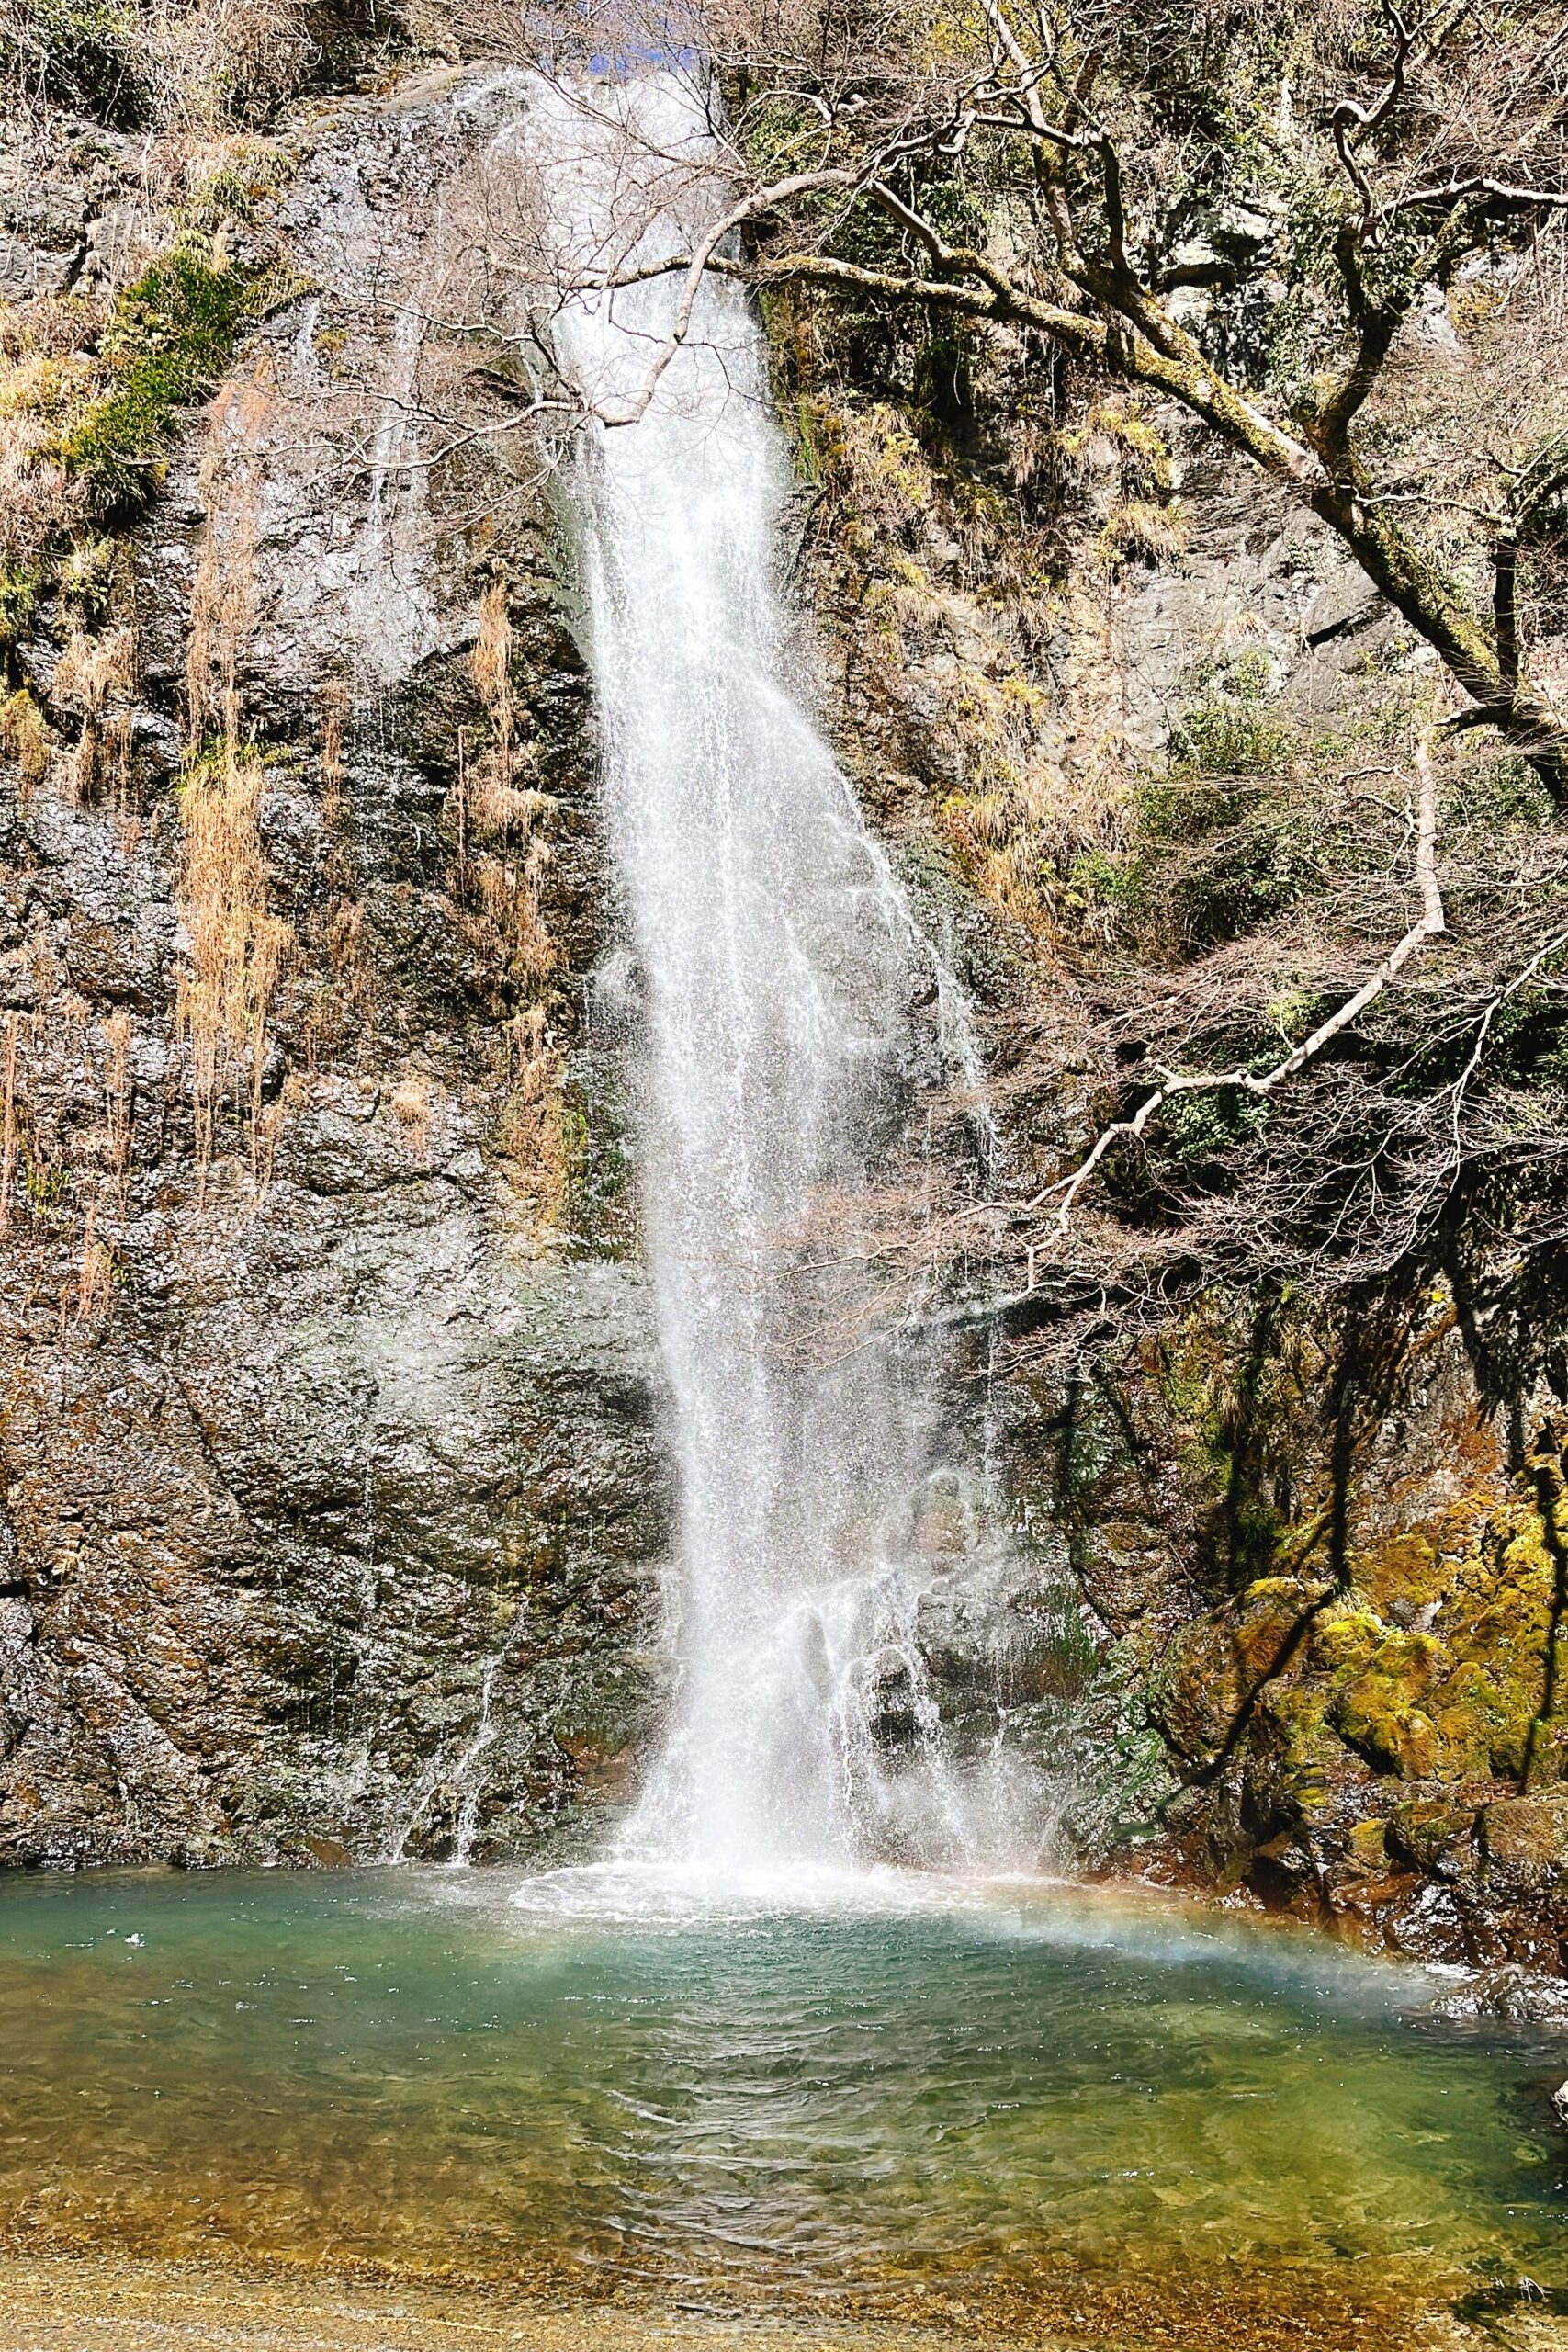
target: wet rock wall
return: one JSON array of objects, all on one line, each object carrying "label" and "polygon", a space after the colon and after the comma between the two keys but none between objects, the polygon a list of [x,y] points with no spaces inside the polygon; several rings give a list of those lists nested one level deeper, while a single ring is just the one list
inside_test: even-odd
[{"label": "wet rock wall", "polygon": [[114,677],[84,713],[61,668],[70,619],[47,609],[25,653],[59,746],[42,772],[0,777],[0,1043],[6,1090],[0,1551],[0,1857],[12,1862],[255,1861],[557,1852],[628,1795],[658,1697],[656,1573],[669,1516],[647,1297],[630,1240],[614,1045],[585,999],[606,915],[592,806],[591,707],[534,472],[512,466],[501,392],[472,390],[476,352],[442,324],[471,294],[489,123],[436,80],[408,94],[323,107],[295,136],[280,190],[229,232],[229,266],[268,271],[283,290],[205,411],[194,413],[148,519],[116,556]]}]

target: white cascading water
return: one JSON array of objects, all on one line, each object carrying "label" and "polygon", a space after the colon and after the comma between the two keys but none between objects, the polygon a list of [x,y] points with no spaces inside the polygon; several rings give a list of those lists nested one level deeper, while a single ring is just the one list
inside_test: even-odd
[{"label": "white cascading water", "polygon": [[[774,575],[785,469],[768,403],[763,338],[742,290],[709,275],[685,339],[637,422],[590,424],[570,470],[603,736],[604,806],[639,973],[641,1204],[672,1412],[681,1515],[668,1603],[682,1677],[666,1746],[622,1842],[621,1860],[691,1867],[726,1883],[890,1861],[952,1869],[976,1861],[984,1792],[948,1763],[917,1637],[923,1481],[930,1467],[933,1384],[913,1337],[856,1335],[846,1322],[841,1272],[875,1157],[908,1119],[921,1046],[910,1008],[951,990],[829,754],[788,688]],[[678,70],[530,85],[516,139],[543,187],[547,247],[562,285],[682,253],[727,202],[698,95]],[[670,329],[682,280],[669,277],[560,301],[549,334],[557,366],[603,421],[628,413]]]}]

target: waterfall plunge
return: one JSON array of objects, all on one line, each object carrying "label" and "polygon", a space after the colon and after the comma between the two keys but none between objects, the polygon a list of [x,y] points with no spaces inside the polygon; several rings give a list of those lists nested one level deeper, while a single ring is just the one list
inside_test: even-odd
[{"label": "waterfall plunge", "polygon": [[[979,1860],[984,1774],[950,1768],[917,1635],[917,1609],[930,1577],[919,1526],[934,1414],[930,1369],[911,1339],[833,1345],[839,1286],[801,1238],[831,1200],[840,1253],[878,1150],[909,1116],[918,1050],[912,1004],[953,994],[830,756],[788,689],[773,577],[784,468],[769,411],[762,335],[741,290],[709,276],[691,326],[640,421],[585,432],[570,474],[603,735],[604,812],[641,976],[640,1179],[647,1247],[673,1408],[681,1519],[667,1600],[682,1676],[665,1750],[622,1841],[621,1859],[693,1867],[723,1882],[889,1860],[953,1869]],[[543,187],[554,266],[570,284],[682,252],[726,203],[700,103],[682,75],[666,69],[607,83],[530,83],[515,133]],[[673,317],[681,280],[656,277],[637,287],[567,300],[550,330],[557,364],[602,414],[618,415],[640,390]]]}]

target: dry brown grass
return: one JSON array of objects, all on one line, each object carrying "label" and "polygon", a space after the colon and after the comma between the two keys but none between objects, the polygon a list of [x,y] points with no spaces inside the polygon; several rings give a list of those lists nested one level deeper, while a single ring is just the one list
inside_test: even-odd
[{"label": "dry brown grass", "polygon": [[85,1216],[82,1253],[75,1287],[75,1322],[102,1320],[112,1307],[115,1261],[112,1252],[98,1235],[96,1205],[89,1205]]},{"label": "dry brown grass", "polygon": [[537,886],[547,860],[547,845],[538,841],[518,857],[505,858],[486,854],[474,862],[474,877],[479,898],[503,956],[508,975],[522,985],[536,987],[546,981],[557,967],[558,954],[542,916]]},{"label": "dry brown grass", "polygon": [[45,717],[29,692],[24,686],[0,701],[0,755],[16,766],[21,787],[20,798],[24,808],[30,803],[32,792],[47,774],[58,741]]},{"label": "dry brown grass", "polygon": [[134,693],[137,681],[137,645],[135,630],[122,624],[96,638],[82,632],[73,633],[62,651],[52,683],[54,699],[84,715],[103,718],[112,699]]},{"label": "dry brown grass", "polygon": [[0,66],[7,99],[23,120],[46,123],[55,104],[101,114],[113,120],[196,130],[266,118],[305,84],[321,57],[305,0],[133,0],[122,9],[41,10],[27,0],[0,0]]},{"label": "dry brown grass", "polygon": [[197,481],[207,516],[193,588],[186,661],[186,735],[193,747],[209,734],[236,738],[240,728],[238,666],[255,618],[254,565],[261,481],[260,437],[266,417],[266,402],[254,386],[226,385],[213,401],[209,444]]},{"label": "dry brown grass", "polygon": [[[131,1020],[122,1010],[102,1023],[101,1042],[95,1044],[91,1009],[82,998],[58,994],[44,1013],[11,1011],[0,1018],[0,1235],[21,1221],[34,1276],[30,1297],[39,1302],[51,1290],[60,1340],[74,1327],[100,1324],[113,1309],[118,1260],[105,1223],[124,1211],[131,1158],[132,1126]],[[95,1085],[102,1085],[103,1125],[84,1130],[75,1124],[75,1111]]]},{"label": "dry brown grass", "polygon": [[37,569],[51,541],[79,520],[80,502],[77,491],[51,454],[58,436],[48,425],[33,418],[0,417],[0,565],[24,573]]},{"label": "dry brown grass", "polygon": [[544,1006],[525,1006],[507,1028],[514,1076],[501,1121],[499,1139],[511,1167],[513,1189],[526,1212],[536,1239],[545,1239],[560,1227],[568,1205],[571,1170],[563,1093],[561,1057],[550,1041]]},{"label": "dry brown grass", "polygon": [[566,1209],[570,1175],[562,1082],[563,1063],[551,1029],[552,983],[560,960],[543,910],[543,887],[552,856],[547,828],[556,802],[527,781],[531,755],[512,681],[513,647],[507,581],[498,576],[483,590],[470,668],[486,716],[485,737],[476,751],[461,741],[457,801],[459,884],[477,899],[489,944],[503,978],[522,1001],[507,1029],[508,1096],[501,1122],[501,1141],[536,1239],[558,1228]]},{"label": "dry brown grass", "polygon": [[151,80],[161,119],[173,124],[206,129],[237,118],[266,116],[300,86],[319,54],[303,0],[200,0],[193,6],[164,0],[149,9]]},{"label": "dry brown grass", "polygon": [[291,928],[269,910],[269,881],[259,822],[266,771],[254,743],[243,741],[240,674],[243,653],[254,620],[254,551],[260,481],[259,434],[265,406],[250,387],[229,387],[213,404],[211,444],[200,475],[209,517],[194,585],[186,661],[187,763],[181,798],[184,838],[180,874],[180,904],[189,958],[177,992],[176,1027],[189,1046],[197,1163],[203,1191],[214,1149],[219,1103],[232,1088],[248,1108],[253,1172],[260,1177],[264,1152],[262,1094],[269,1013],[281,971],[294,943]]},{"label": "dry brown grass", "polygon": [[268,877],[258,822],[265,770],[253,748],[228,741],[220,755],[188,770],[182,797],[184,842],[181,870],[181,907],[188,945],[188,966],[179,983],[176,1015],[178,1032],[189,1044],[197,1161],[204,1177],[213,1154],[218,1105],[231,1081],[243,1082],[248,1102],[254,1158],[269,1011],[292,936],[288,924],[270,912]]},{"label": "dry brown grass", "polygon": [[122,623],[96,638],[79,631],[69,639],[62,654],[51,684],[54,703],[79,717],[81,731],[71,762],[74,795],[81,803],[90,803],[105,787],[112,786],[117,803],[124,808],[130,792],[130,762],[135,723],[134,700],[138,680],[136,632]]},{"label": "dry brown grass", "polygon": [[515,763],[515,708],[511,670],[513,641],[505,579],[500,577],[489,582],[480,599],[478,637],[470,661],[471,673],[490,720],[493,736],[485,754],[476,763],[471,779],[473,820],[481,831],[505,831],[510,817],[509,801]]},{"label": "dry brown grass", "polygon": [[555,808],[550,797],[530,786],[525,779],[529,763],[524,718],[516,705],[512,671],[513,639],[508,610],[508,586],[503,577],[489,582],[480,599],[478,634],[469,669],[486,713],[485,741],[473,752],[462,741],[457,817],[465,854],[469,843],[526,844],[536,859],[543,844],[539,828]]},{"label": "dry brown grass", "polygon": [[[40,297],[0,312],[0,569],[10,572],[14,585],[44,580],[58,564],[61,542],[84,531],[87,517],[81,490],[56,457],[61,436],[77,423],[104,388],[104,362],[82,347],[105,323],[101,306],[73,297]],[[134,638],[118,627],[100,639],[76,634],[64,648],[50,687],[50,699],[82,722],[66,782],[79,798],[90,800],[111,775],[123,786],[129,774],[131,726],[129,708],[110,709],[111,703],[128,701],[135,684]],[[0,707],[0,753],[16,763],[27,795],[45,775],[57,745],[41,712],[24,690]]]},{"label": "dry brown grass", "polygon": [[23,574],[38,569],[52,541],[83,522],[83,497],[54,456],[59,441],[103,389],[104,364],[83,348],[103,325],[103,313],[97,305],[75,298],[44,297],[0,311],[0,567]]},{"label": "dry brown grass", "polygon": [[103,326],[105,312],[100,302],[81,295],[38,295],[15,307],[0,308],[0,359],[16,364],[31,357],[58,360],[83,356],[85,347]]},{"label": "dry brown grass", "polygon": [[399,1082],[389,1097],[389,1104],[411,1155],[417,1159],[424,1159],[428,1150],[431,1103],[428,1084],[419,1074],[411,1074]]},{"label": "dry brown grass", "polygon": [[551,1032],[548,982],[559,960],[540,910],[537,885],[548,850],[539,840],[519,861],[483,856],[476,865],[479,892],[494,941],[506,960],[510,978],[526,990],[525,1000],[506,1027],[507,1047],[512,1084],[501,1124],[502,1147],[513,1170],[513,1189],[525,1208],[536,1238],[543,1238],[558,1227],[566,1210],[570,1174],[562,1088],[564,1063]]},{"label": "dry brown grass", "polygon": [[309,952],[310,969],[300,981],[300,1035],[306,1069],[314,1072],[323,1057],[346,1049],[354,1058],[356,1046],[375,1035],[377,999],[376,973],[363,903],[345,893],[333,899],[312,933]]}]

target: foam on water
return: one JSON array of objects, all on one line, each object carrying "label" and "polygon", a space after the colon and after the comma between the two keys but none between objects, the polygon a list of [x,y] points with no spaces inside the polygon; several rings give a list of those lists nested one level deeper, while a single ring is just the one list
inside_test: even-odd
[{"label": "foam on water", "polygon": [[[992,1907],[998,1889],[989,1883],[881,1865],[851,1866],[791,1860],[781,1865],[747,1867],[621,1860],[532,1874],[510,1898],[513,1906],[545,1920],[598,1919],[625,1925],[664,1921],[684,1925],[716,1925],[737,1921],[792,1917],[836,1919],[981,1915]],[[1031,1880],[1030,1888],[1057,1883]]]}]

